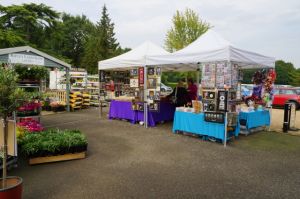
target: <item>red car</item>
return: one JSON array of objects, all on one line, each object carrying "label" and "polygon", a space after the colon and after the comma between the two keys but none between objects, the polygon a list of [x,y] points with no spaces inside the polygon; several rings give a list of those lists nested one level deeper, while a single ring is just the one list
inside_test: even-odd
[{"label": "red car", "polygon": [[290,102],[295,104],[297,109],[300,108],[300,95],[297,94],[297,90],[292,88],[276,88],[274,93],[273,106],[285,106],[283,105],[287,102]]}]

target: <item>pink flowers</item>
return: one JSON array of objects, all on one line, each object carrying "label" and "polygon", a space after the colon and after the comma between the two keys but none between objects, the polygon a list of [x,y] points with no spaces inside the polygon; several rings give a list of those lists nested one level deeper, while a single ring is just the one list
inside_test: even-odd
[{"label": "pink flowers", "polygon": [[37,102],[30,102],[28,103],[24,103],[23,106],[19,107],[17,111],[17,115],[20,116],[25,116],[38,115],[40,113],[41,107],[41,103]]},{"label": "pink flowers", "polygon": [[27,119],[22,119],[22,121],[17,123],[18,128],[19,127],[22,127],[26,129],[27,131],[32,132],[39,132],[43,130],[44,129],[42,125],[37,121],[31,118],[25,118]]},{"label": "pink flowers", "polygon": [[31,111],[39,109],[41,106],[42,105],[38,102],[29,102],[31,103],[27,103],[22,106],[18,108],[18,111]]}]

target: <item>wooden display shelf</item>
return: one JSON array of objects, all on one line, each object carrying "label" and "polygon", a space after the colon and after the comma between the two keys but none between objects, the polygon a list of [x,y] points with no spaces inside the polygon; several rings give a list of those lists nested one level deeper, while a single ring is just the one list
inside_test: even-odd
[{"label": "wooden display shelf", "polygon": [[62,155],[50,156],[42,157],[30,158],[29,160],[29,164],[32,165],[46,163],[54,162],[65,161],[69,160],[82,159],[86,157],[86,152],[84,151],[85,152],[75,153],[70,153]]}]

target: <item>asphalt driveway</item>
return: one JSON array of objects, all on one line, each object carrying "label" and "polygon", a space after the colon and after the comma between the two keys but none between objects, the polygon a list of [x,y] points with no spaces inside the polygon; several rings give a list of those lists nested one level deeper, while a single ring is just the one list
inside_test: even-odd
[{"label": "asphalt driveway", "polygon": [[172,123],[161,124],[154,128],[146,129],[139,125],[134,125],[124,121],[99,119],[97,108],[77,112],[43,116],[42,123],[47,127],[79,129],[87,136],[89,142],[87,159],[31,166],[28,165],[26,159],[20,159],[19,167],[10,171],[10,175],[21,176],[24,180],[24,199],[70,199],[101,198],[299,198],[300,194],[300,137],[280,134],[263,132],[241,137],[228,145],[226,149],[221,144],[209,142],[188,136],[172,134],[171,129]]}]

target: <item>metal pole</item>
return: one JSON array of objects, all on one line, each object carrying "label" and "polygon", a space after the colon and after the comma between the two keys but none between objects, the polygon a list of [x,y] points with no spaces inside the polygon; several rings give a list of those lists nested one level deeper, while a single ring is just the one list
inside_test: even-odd
[{"label": "metal pole", "polygon": [[227,141],[227,121],[228,115],[226,114],[228,114],[226,111],[225,115],[225,119],[224,123],[225,121],[225,126],[224,139],[224,147],[226,147]]},{"label": "metal pole", "polygon": [[67,67],[65,68],[66,72],[66,99],[67,111],[70,112],[70,101],[69,97],[70,93],[70,72],[69,74],[70,69]]},{"label": "metal pole", "polygon": [[100,91],[102,86],[101,77],[102,79],[101,75],[101,71],[99,69],[98,73],[99,79],[99,86],[98,95],[99,109],[99,117],[101,120],[102,116],[102,111],[103,113],[102,106],[102,102],[100,98],[101,98],[100,93]]},{"label": "metal pole", "polygon": [[148,67],[144,66],[144,100],[143,98],[144,102],[144,124],[145,128],[148,128],[148,108],[147,104],[148,106],[147,101],[147,68]]},{"label": "metal pole", "polygon": [[196,77],[197,91],[197,101],[199,98],[199,89],[200,81],[199,83],[200,79],[200,70],[201,64],[198,64],[198,68],[196,73]]}]

